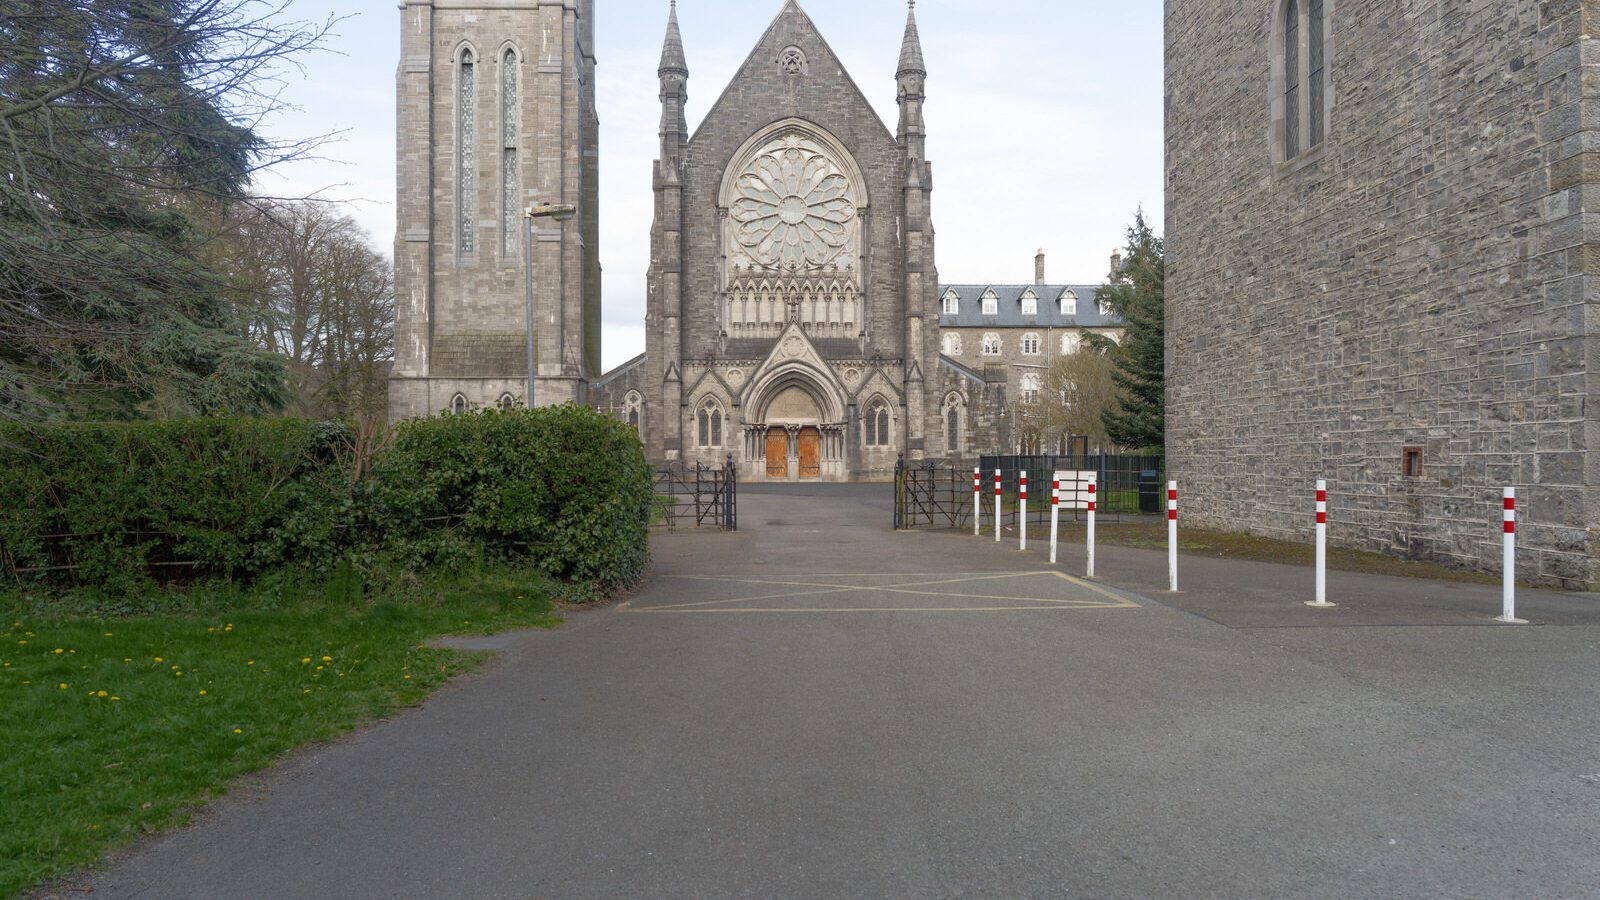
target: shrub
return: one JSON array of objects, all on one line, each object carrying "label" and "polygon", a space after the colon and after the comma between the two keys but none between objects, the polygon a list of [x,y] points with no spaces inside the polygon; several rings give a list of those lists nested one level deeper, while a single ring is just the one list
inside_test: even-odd
[{"label": "shrub", "polygon": [[634,429],[588,408],[569,405],[535,410],[490,411],[413,420],[400,424],[394,442],[375,460],[370,511],[385,537],[386,549],[414,565],[452,564],[479,552],[503,559],[530,558],[540,569],[558,577],[607,589],[634,583],[642,576],[648,557],[648,527],[652,500],[651,473]]},{"label": "shrub", "polygon": [[86,585],[135,594],[155,582],[247,577],[281,566],[319,567],[333,559],[352,508],[349,481],[337,460],[350,436],[341,426],[290,420],[203,419],[161,422],[0,426],[0,553],[25,582]]}]

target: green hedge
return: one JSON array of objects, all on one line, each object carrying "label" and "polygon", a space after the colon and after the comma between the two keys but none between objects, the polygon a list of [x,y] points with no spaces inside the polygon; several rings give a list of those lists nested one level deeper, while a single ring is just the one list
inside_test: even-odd
[{"label": "green hedge", "polygon": [[342,564],[383,559],[419,571],[485,558],[532,561],[555,576],[607,589],[636,581],[645,568],[651,493],[649,470],[633,429],[586,408],[571,407],[439,417],[405,422],[358,482],[351,433],[343,426],[294,420],[216,419],[169,422],[28,426],[0,425],[0,564],[25,587],[87,587],[115,593],[138,592],[156,584],[220,579],[244,581],[285,568],[329,571]]},{"label": "green hedge", "polygon": [[316,565],[336,555],[351,504],[349,481],[336,461],[349,436],[342,426],[287,420],[210,419],[166,422],[29,426],[7,425],[0,429],[0,544],[10,568],[28,582],[90,585],[130,591],[154,581],[181,581],[215,577],[246,578],[283,565]]},{"label": "green hedge", "polygon": [[388,551],[431,563],[448,563],[453,556],[485,551],[497,557],[529,556],[540,568],[560,578],[611,587],[633,583],[642,576],[648,556],[648,527],[652,501],[651,472],[633,428],[583,407],[569,405],[528,411],[494,412],[411,420],[400,425],[393,444],[376,460],[371,509],[388,534]]}]

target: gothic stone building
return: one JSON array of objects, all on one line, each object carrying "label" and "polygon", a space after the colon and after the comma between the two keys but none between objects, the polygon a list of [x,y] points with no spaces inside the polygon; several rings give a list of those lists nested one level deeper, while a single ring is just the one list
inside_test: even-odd
[{"label": "gothic stone building", "polygon": [[402,48],[398,79],[398,215],[395,257],[396,299],[395,365],[390,390],[393,418],[519,402],[529,391],[524,264],[524,207],[541,202],[577,205],[578,217],[562,226],[543,218],[534,236],[537,402],[583,401],[585,384],[600,370],[600,270],[598,260],[597,120],[595,106],[594,0],[401,0]]},{"label": "gothic stone building", "polygon": [[1332,538],[1340,544],[1488,568],[1498,567],[1501,486],[1520,489],[1520,569],[1548,583],[1582,587],[1600,582],[1600,402],[1600,251],[1600,80],[1594,76],[1600,8],[1588,0],[1381,3],[1326,0],[1166,0],[1168,452],[1189,522],[1298,539],[1310,534],[1313,480],[1330,479]]},{"label": "gothic stone building", "polygon": [[888,477],[902,453],[908,461],[965,457],[993,445],[1004,410],[1004,385],[988,382],[980,371],[939,357],[939,295],[930,204],[934,170],[925,157],[923,108],[926,73],[914,14],[909,17],[894,78],[900,111],[898,129],[890,132],[798,3],[788,0],[698,129],[690,135],[684,110],[689,73],[674,7],[659,70],[662,120],[648,289],[647,352],[594,384],[592,401],[637,423],[649,456],[656,461],[715,464],[732,455],[747,480],[844,480]]}]

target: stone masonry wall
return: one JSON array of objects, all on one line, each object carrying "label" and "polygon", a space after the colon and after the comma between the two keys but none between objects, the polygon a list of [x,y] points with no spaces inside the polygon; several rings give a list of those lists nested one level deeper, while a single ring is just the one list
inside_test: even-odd
[{"label": "stone masonry wall", "polygon": [[[1264,0],[1167,0],[1168,454],[1189,523],[1309,540],[1314,480],[1328,478],[1334,543],[1491,570],[1498,568],[1500,487],[1521,489],[1520,571],[1545,583],[1579,587],[1600,583],[1595,525],[1600,522],[1600,427],[1592,397],[1600,367],[1600,312],[1593,281],[1600,272],[1600,149],[1595,11],[1579,0],[1456,2],[1330,0],[1331,127],[1322,150],[1290,167],[1273,161],[1272,62],[1275,3]],[[1423,450],[1422,476],[1402,475],[1402,450]]]}]

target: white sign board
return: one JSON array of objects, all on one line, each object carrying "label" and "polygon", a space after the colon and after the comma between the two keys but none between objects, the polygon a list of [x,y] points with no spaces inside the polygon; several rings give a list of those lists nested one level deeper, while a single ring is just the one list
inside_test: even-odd
[{"label": "white sign board", "polygon": [[1060,507],[1064,509],[1087,510],[1091,501],[1089,486],[1097,481],[1097,473],[1093,471],[1056,471],[1053,479],[1060,484]]}]

